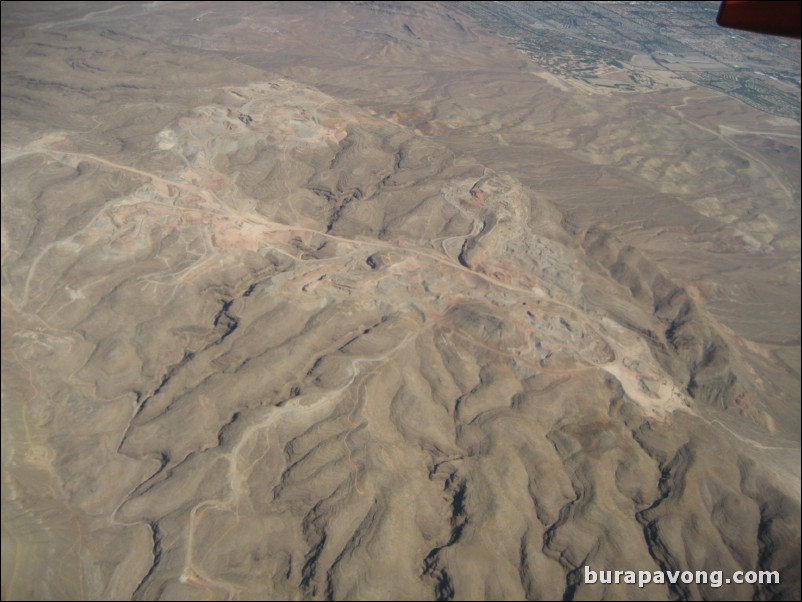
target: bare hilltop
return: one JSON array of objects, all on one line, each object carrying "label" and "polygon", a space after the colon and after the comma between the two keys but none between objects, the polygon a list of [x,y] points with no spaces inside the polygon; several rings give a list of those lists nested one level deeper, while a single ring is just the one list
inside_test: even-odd
[{"label": "bare hilltop", "polygon": [[[800,599],[800,42],[716,29],[714,3],[372,3],[237,3],[3,2],[2,12],[2,599],[170,600]],[[585,566],[597,571],[777,571],[780,583],[608,584],[583,580]]]}]

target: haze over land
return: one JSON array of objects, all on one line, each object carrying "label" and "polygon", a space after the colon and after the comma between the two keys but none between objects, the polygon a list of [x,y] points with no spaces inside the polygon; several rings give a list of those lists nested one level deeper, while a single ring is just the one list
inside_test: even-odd
[{"label": "haze over land", "polygon": [[[2,215],[3,599],[708,599],[800,599],[800,42],[716,29],[714,3],[487,3],[92,3],[2,3]],[[780,585],[592,585],[581,583],[584,565],[600,570],[777,570]]]}]

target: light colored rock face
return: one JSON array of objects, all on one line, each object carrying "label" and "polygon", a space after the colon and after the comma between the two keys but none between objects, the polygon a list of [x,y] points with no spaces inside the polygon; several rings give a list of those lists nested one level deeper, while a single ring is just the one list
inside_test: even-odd
[{"label": "light colored rock face", "polygon": [[[451,7],[408,5],[207,5],[3,7],[2,295],[3,427],[3,599],[478,599],[799,597],[799,125],[750,108],[665,70],[642,89],[623,90],[600,84],[549,73]],[[623,586],[581,583],[584,564],[598,570],[778,570],[781,585]],[[656,69],[642,56],[627,69]]]}]

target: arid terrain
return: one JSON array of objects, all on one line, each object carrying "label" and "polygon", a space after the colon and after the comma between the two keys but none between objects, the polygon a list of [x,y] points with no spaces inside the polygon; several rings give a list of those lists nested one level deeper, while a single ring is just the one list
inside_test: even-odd
[{"label": "arid terrain", "polygon": [[[577,3],[237,3],[2,3],[2,599],[311,599],[771,599],[800,599],[800,41],[716,29],[714,3]],[[588,584],[583,567],[599,570],[778,571],[780,584]]]}]

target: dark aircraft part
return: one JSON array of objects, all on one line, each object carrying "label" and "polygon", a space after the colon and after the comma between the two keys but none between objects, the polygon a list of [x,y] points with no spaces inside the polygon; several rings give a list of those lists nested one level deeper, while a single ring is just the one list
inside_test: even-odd
[{"label": "dark aircraft part", "polygon": [[724,27],[787,37],[800,38],[800,26],[802,2],[798,1],[771,1],[767,0],[753,1],[724,0],[720,6],[717,18],[717,24]]}]

